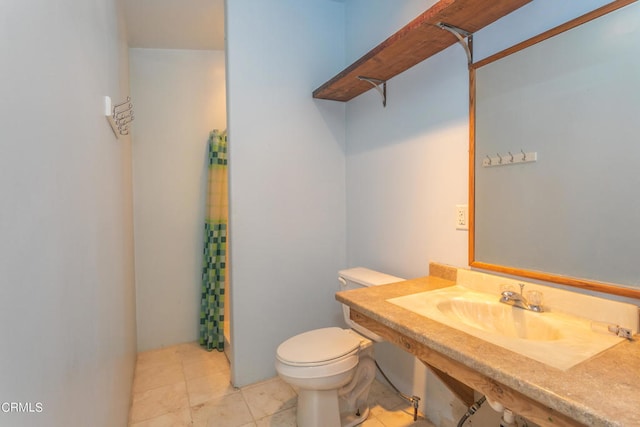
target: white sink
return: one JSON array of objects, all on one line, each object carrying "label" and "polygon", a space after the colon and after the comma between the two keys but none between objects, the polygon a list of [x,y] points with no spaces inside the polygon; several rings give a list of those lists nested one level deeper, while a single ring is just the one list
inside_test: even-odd
[{"label": "white sink", "polygon": [[535,313],[521,309],[515,310],[510,306],[497,302],[495,297],[490,301],[483,300],[476,296],[472,299],[456,296],[451,299],[439,302],[436,307],[443,314],[454,322],[460,322],[483,331],[500,335],[504,337],[538,341],[550,341],[557,340],[562,337],[560,328],[545,316],[540,316]]},{"label": "white sink", "polygon": [[538,313],[515,307],[499,302],[499,293],[493,294],[469,289],[459,285],[451,287],[394,298],[387,301],[423,316],[551,366],[562,370],[566,370],[579,363],[592,357],[618,343],[624,339],[606,332],[607,328],[596,323],[592,320],[556,311],[549,311]]}]

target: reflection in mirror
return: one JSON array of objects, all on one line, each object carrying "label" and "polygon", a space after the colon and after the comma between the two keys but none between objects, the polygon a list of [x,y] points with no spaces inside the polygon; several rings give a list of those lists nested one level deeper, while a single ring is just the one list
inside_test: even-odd
[{"label": "reflection in mirror", "polygon": [[[625,296],[640,297],[640,209],[640,36],[640,4],[633,3],[535,44],[524,42],[527,48],[508,55],[500,54],[474,65],[476,90],[474,123],[475,133],[471,153],[475,153],[472,174],[472,203],[474,216],[470,245],[470,265],[482,268],[562,283]],[[537,162],[511,163],[512,155],[522,159],[523,153],[537,153]],[[488,158],[503,157],[503,166],[487,165]],[[563,30],[574,24],[565,24]]]}]

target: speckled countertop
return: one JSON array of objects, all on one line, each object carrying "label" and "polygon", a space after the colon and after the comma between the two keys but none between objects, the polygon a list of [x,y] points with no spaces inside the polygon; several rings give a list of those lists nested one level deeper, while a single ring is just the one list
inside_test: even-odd
[{"label": "speckled countertop", "polygon": [[378,322],[470,368],[483,375],[501,383],[587,426],[640,426],[640,336],[636,335],[633,342],[625,341],[565,371],[559,370],[487,342],[402,308],[386,301],[387,299],[454,285],[456,276],[444,278],[434,276],[432,271],[432,276],[385,285],[340,292],[336,293],[336,299]]}]

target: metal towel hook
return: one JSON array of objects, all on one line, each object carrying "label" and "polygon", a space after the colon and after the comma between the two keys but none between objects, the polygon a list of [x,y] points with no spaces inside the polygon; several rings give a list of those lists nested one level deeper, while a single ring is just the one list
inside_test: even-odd
[{"label": "metal towel hook", "polygon": [[117,139],[121,135],[129,135],[129,124],[134,120],[133,105],[129,96],[127,96],[125,100],[112,106],[111,99],[108,95],[105,98],[105,115]]}]

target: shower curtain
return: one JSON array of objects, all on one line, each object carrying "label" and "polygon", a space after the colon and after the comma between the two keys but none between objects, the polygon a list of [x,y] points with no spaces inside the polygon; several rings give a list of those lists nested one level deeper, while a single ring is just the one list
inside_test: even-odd
[{"label": "shower curtain", "polygon": [[226,131],[213,130],[210,134],[208,142],[208,187],[203,258],[200,322],[200,345],[209,350],[215,349],[222,351],[224,347],[224,309],[227,255],[226,257],[227,237],[228,202],[227,177],[227,136]]}]

